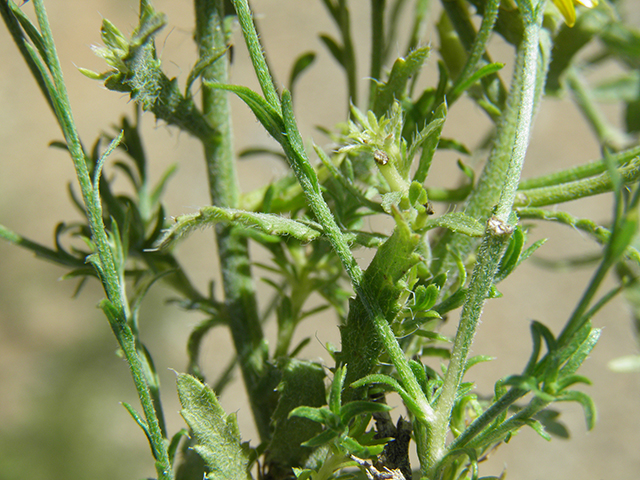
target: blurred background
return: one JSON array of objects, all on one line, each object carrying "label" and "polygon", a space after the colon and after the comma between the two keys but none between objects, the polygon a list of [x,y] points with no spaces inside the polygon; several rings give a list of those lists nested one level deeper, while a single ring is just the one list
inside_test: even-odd
[{"label": "blurred background", "polygon": [[[135,479],[156,475],[146,439],[119,402],[138,403],[126,363],[116,355],[116,342],[97,304],[103,295],[95,280],[74,299],[75,281],[59,279],[65,271],[34,258],[33,254],[0,241],[0,480]],[[527,428],[494,453],[480,473],[498,475],[506,468],[509,479],[637,479],[640,468],[640,375],[610,372],[606,363],[617,357],[638,352],[627,307],[619,298],[598,315],[593,324],[604,328],[601,340],[581,371],[595,384],[584,389],[595,399],[599,414],[596,430],[586,432],[582,411],[576,404],[558,405],[572,438],[547,442]],[[67,184],[75,181],[71,160],[63,151],[48,147],[49,141],[62,139],[60,130],[3,25],[0,38],[0,223],[28,238],[52,246],[55,224],[79,218],[68,199]],[[490,355],[497,359],[474,368],[467,379],[477,382],[478,394],[491,394],[496,379],[521,370],[530,354],[529,322],[538,319],[558,332],[589,280],[590,268],[571,271],[542,269],[530,260],[499,286],[504,298],[488,302],[472,353]],[[329,140],[315,128],[343,121],[347,112],[343,74],[318,39],[319,32],[336,33],[319,0],[253,0],[261,35],[278,82],[285,83],[296,56],[311,49],[318,54],[315,64],[297,83],[295,109],[305,140],[328,146]],[[78,73],[77,66],[103,72],[105,66],[89,49],[100,42],[100,23],[106,17],[128,35],[137,23],[137,3],[129,0],[48,1],[49,15],[79,130],[85,144],[91,144],[102,131],[110,131],[122,115],[133,115],[134,108],[127,96],[109,91]],[[168,292],[158,283],[143,303],[141,318],[142,338],[152,352],[160,375],[169,431],[174,432],[185,426],[179,414],[174,372],[186,369],[186,338],[201,318],[166,304]],[[169,184],[165,200],[168,215],[192,212],[209,201],[200,145],[190,137],[158,122],[149,113],[142,117],[151,178],[156,180],[169,165],[178,163],[178,172]],[[599,147],[569,99],[545,100],[537,117],[524,177],[599,158]],[[192,35],[194,6],[189,2],[155,0],[154,6],[168,15],[169,24],[156,39],[166,73],[183,84],[196,56]],[[218,275],[212,231],[197,232],[178,248],[177,255],[202,291]],[[564,226],[536,226],[530,238],[552,237],[537,255],[548,260],[597,252],[597,246],[585,236]],[[461,99],[450,112],[443,135],[460,140],[473,149],[484,136],[489,125],[480,109]],[[234,126],[237,149],[273,144],[248,109],[233,97]],[[314,339],[302,355],[330,363],[324,344],[340,342],[334,317],[313,317],[302,328]],[[248,191],[284,174],[284,165],[266,156],[239,162],[241,188]],[[208,335],[201,355],[206,374],[212,381],[233,352],[227,332],[219,328]],[[369,2],[351,1],[363,96],[365,92],[369,36]],[[242,385],[236,381],[220,399],[227,412],[236,412],[244,440],[257,439]],[[459,178],[455,154],[438,152],[427,184],[453,186]],[[575,215],[605,221],[611,212],[611,196],[602,196],[562,206]],[[231,82],[257,88],[248,56],[236,31]],[[496,39],[492,48],[493,60],[506,63],[503,74],[507,80],[513,68],[513,51]],[[420,82],[433,85],[437,76],[435,51]],[[625,9],[631,22],[640,26],[640,4],[629,0]],[[437,36],[429,29],[423,40],[437,50]],[[619,122],[620,112],[603,105],[613,122]],[[455,332],[456,314],[445,327],[445,334]],[[364,266],[370,257],[367,252],[356,252]],[[436,205],[437,214],[446,212],[447,205]],[[33,7],[27,3],[22,9],[31,16]],[[437,18],[439,6],[433,1],[433,18]],[[397,54],[405,49],[401,34]],[[482,158],[468,160],[477,168]],[[254,247],[257,258],[266,256]]]}]

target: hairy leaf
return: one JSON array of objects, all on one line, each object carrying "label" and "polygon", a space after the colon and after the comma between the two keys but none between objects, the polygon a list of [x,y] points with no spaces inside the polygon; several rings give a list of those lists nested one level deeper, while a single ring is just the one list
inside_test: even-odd
[{"label": "hairy leaf", "polygon": [[181,414],[197,438],[197,443],[193,448],[200,455],[211,470],[207,477],[211,480],[226,480],[230,479],[241,480],[250,480],[251,476],[248,471],[249,457],[248,445],[242,444],[235,414],[227,415],[219,403],[213,391],[193,377],[186,374],[179,374],[177,380],[179,398],[182,406]]}]

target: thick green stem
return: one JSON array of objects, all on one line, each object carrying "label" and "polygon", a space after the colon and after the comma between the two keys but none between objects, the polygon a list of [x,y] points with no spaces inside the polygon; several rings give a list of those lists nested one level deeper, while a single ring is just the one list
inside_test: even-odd
[{"label": "thick green stem", "polygon": [[[503,194],[503,188],[508,181],[513,181],[520,176],[512,176],[515,172],[511,172],[513,154],[524,155],[522,145],[518,146],[515,142],[524,142],[525,151],[529,138],[529,128],[525,133],[517,133],[522,121],[532,122],[528,115],[523,116],[524,108],[532,114],[539,94],[541,94],[547,58],[543,57],[540,65],[527,63],[532,60],[532,56],[539,57],[538,44],[533,45],[530,38],[533,33],[537,43],[541,32],[531,32],[532,25],[518,49],[515,71],[510,91],[498,127],[493,146],[478,182],[465,206],[465,213],[483,222],[491,215],[493,209]],[[466,259],[470,251],[477,243],[474,239],[464,235],[446,232],[433,249],[433,270],[439,272],[449,272],[448,285],[453,285],[456,279],[455,268],[457,258]],[[525,100],[522,95],[526,92],[533,95],[533,100]],[[509,186],[509,195],[513,195],[512,186]],[[541,78],[535,78],[539,70]],[[442,289],[445,294],[449,289]]]},{"label": "thick green stem", "polygon": [[[225,297],[225,309],[256,424],[261,440],[266,441],[270,435],[270,419],[273,407],[270,401],[274,395],[265,395],[262,379],[267,372],[267,360],[268,352],[259,320],[254,284],[251,273],[247,239],[238,234],[237,226],[229,225],[220,225],[215,228]],[[223,57],[214,62],[203,74],[202,97],[203,114],[215,132],[210,138],[203,140],[212,204],[216,206],[236,208],[239,202],[239,192],[232,141],[230,110],[226,91],[209,87],[207,81],[224,83],[228,82],[227,59]],[[224,15],[222,0],[196,0],[196,40],[201,58],[226,47],[226,38],[223,25]],[[276,90],[267,90],[264,95],[273,96]]]},{"label": "thick green stem", "polygon": [[508,143],[512,146],[504,174],[504,180],[497,187],[501,189],[499,200],[493,216],[489,219],[483,241],[478,251],[476,264],[474,268],[451,355],[440,396],[436,408],[436,420],[429,442],[429,457],[432,469],[436,468],[438,462],[446,452],[445,446],[446,436],[449,430],[449,421],[457,393],[465,371],[468,353],[471,346],[482,311],[500,261],[513,230],[510,220],[512,209],[529,140],[536,94],[536,77],[538,69],[539,37],[541,26],[541,14],[535,20],[531,18],[526,24],[515,81],[518,89],[510,93],[518,98],[517,113],[513,127],[513,137]]}]

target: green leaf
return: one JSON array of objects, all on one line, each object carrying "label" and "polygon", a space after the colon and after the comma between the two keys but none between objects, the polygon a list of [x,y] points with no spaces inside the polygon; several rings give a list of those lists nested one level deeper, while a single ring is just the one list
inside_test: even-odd
[{"label": "green leaf", "polygon": [[578,18],[576,23],[573,28],[563,27],[555,39],[551,56],[552,60],[549,67],[549,71],[545,88],[547,92],[556,93],[560,90],[562,83],[562,78],[565,71],[572,63],[574,56],[584,47],[601,31],[611,22],[611,14],[603,9],[591,9],[583,12]]},{"label": "green leaf", "polygon": [[177,217],[175,222],[165,233],[157,245],[157,249],[167,248],[188,235],[195,230],[215,225],[220,222],[231,224],[241,224],[250,228],[256,229],[265,234],[272,236],[291,236],[303,242],[308,243],[320,237],[322,228],[273,214],[256,213],[235,209],[209,206],[201,208],[199,213],[184,215]]},{"label": "green leaf", "polygon": [[293,409],[289,414],[290,417],[299,417],[303,418],[322,424],[326,421],[326,414],[322,414],[322,410],[329,410],[325,407],[318,408],[312,407],[304,406],[300,406]]},{"label": "green leaf", "polygon": [[125,402],[122,402],[123,407],[128,411],[131,416],[138,425],[144,432],[148,439],[150,444],[152,444],[149,430],[147,422],[143,419],[137,411],[129,404]]},{"label": "green leaf", "polygon": [[640,96],[640,71],[634,70],[607,80],[593,87],[591,91],[596,100],[601,101],[620,102],[618,101],[629,102],[637,101]]},{"label": "green leaf", "polygon": [[548,441],[552,440],[551,439],[551,436],[547,433],[544,427],[541,422],[532,418],[530,418],[525,420],[526,424],[530,427],[544,439]]},{"label": "green leaf", "polygon": [[185,90],[185,96],[189,97],[191,96],[190,92],[193,82],[202,75],[205,70],[217,60],[227,53],[228,49],[224,49],[220,50],[214,50],[200,57],[190,72],[187,79]]},{"label": "green leaf", "polygon": [[400,58],[396,59],[386,82],[378,86],[372,109],[375,114],[379,117],[384,114],[391,106],[395,99],[401,99],[405,96],[405,92],[409,79],[420,71],[428,57],[430,50],[430,46],[423,46],[413,51],[405,58]]},{"label": "green leaf", "polygon": [[372,374],[364,377],[355,382],[350,385],[353,388],[358,388],[366,385],[375,384],[381,385],[394,391],[400,395],[407,409],[421,421],[426,421],[426,420],[422,411],[414,399],[400,384],[396,379],[384,374]]},{"label": "green leaf", "polygon": [[325,34],[321,34],[319,37],[322,42],[327,48],[338,63],[344,67],[345,67],[344,52],[344,47],[338,44],[336,40],[329,36]]},{"label": "green leaf", "polygon": [[219,403],[213,391],[193,377],[186,374],[179,374],[177,380],[178,394],[182,407],[181,414],[197,438],[197,443],[193,448],[200,455],[211,470],[207,478],[213,480],[250,480],[251,476],[248,470],[249,460],[249,450],[247,444],[242,444],[236,418],[234,414],[227,415]]},{"label": "green leaf", "polygon": [[455,98],[462,94],[466,90],[478,81],[484,77],[496,73],[504,67],[504,64],[500,63],[490,63],[479,68],[476,72],[463,82],[458,85],[449,95],[451,95]]},{"label": "green leaf", "polygon": [[284,124],[282,118],[277,110],[260,95],[248,88],[243,86],[206,82],[206,85],[212,88],[216,88],[233,92],[242,100],[244,101],[267,131],[271,135],[280,143],[282,139],[282,135],[284,131]]},{"label": "green leaf", "polygon": [[557,397],[556,401],[572,401],[580,403],[582,405],[584,412],[587,429],[592,430],[595,425],[597,415],[595,405],[590,396],[583,392],[577,391],[570,391],[568,392],[564,392],[559,396]]},{"label": "green leaf", "polygon": [[[429,125],[434,124],[435,127],[425,139],[421,142],[422,150],[419,160],[417,169],[412,180],[423,183],[427,177],[435,152],[440,142],[445,119],[448,112],[446,103],[442,103],[435,111],[433,119]],[[419,147],[414,140],[412,144],[412,149]],[[411,161],[412,157],[410,154],[409,158]]]},{"label": "green leaf", "polygon": [[484,227],[475,219],[461,212],[452,212],[439,216],[439,217],[427,220],[426,224],[423,230],[428,230],[439,227],[448,229],[455,233],[461,233],[473,237],[482,237],[484,233]]},{"label": "green leaf", "polygon": [[366,401],[354,401],[343,405],[340,411],[340,417],[343,425],[347,426],[353,418],[359,415],[363,415],[383,412],[387,412],[393,409],[391,406],[384,404]]},{"label": "green leaf", "polygon": [[585,326],[589,334],[585,337],[581,338],[578,342],[570,344],[565,348],[571,353],[565,364],[560,371],[561,376],[573,375],[588,357],[598,341],[601,333],[601,329],[591,328]]},{"label": "green leaf", "polygon": [[181,429],[172,436],[168,449],[169,460],[173,464],[178,447],[180,442],[183,437],[188,438],[189,437],[188,432],[186,428]]},{"label": "green leaf", "polygon": [[319,433],[322,429],[320,424],[300,416],[288,416],[298,406],[319,407],[325,404],[324,371],[320,364],[292,359],[286,359],[280,367],[282,378],[277,388],[279,395],[278,405],[272,416],[273,435],[267,449],[267,458],[270,463],[275,463],[285,466],[304,465],[306,458],[313,452],[308,448],[301,445]]},{"label": "green leaf", "polygon": [[344,384],[345,379],[347,374],[347,367],[338,367],[335,371],[333,380],[331,386],[329,400],[329,407],[332,413],[339,416],[340,412],[342,403],[342,392]]},{"label": "green leaf", "polygon": [[290,74],[289,79],[288,90],[293,91],[295,84],[302,73],[311,66],[314,61],[315,61],[316,55],[314,52],[307,52],[300,55],[296,60],[293,66]]},{"label": "green leaf", "polygon": [[525,239],[523,231],[520,227],[517,227],[510,239],[506,250],[501,260],[494,278],[494,282],[497,283],[503,280],[512,273],[514,269],[520,264],[520,258]]}]

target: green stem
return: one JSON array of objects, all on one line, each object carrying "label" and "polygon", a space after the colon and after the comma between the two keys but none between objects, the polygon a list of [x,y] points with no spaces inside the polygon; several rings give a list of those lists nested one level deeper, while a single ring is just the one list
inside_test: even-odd
[{"label": "green stem", "polygon": [[[235,225],[216,225],[216,234],[225,298],[225,309],[234,343],[236,349],[257,428],[262,442],[270,438],[270,420],[274,405],[269,401],[274,395],[265,394],[262,380],[266,373],[268,352],[259,320],[254,284],[251,273],[247,239],[240,235]],[[209,138],[203,140],[212,204],[216,206],[235,208],[239,205],[239,193],[233,148],[230,114],[227,91],[208,87],[206,81],[224,83],[228,81],[227,60],[225,56],[207,68],[203,74],[202,97],[203,115],[216,133]],[[222,0],[195,0],[196,16],[196,39],[201,57],[226,47],[226,40],[223,23],[224,13]],[[269,80],[261,82],[266,97],[274,102],[279,102],[273,83]]]},{"label": "green stem", "polygon": [[[521,181],[519,187],[520,190],[529,190],[534,188],[547,187],[562,184],[595,176],[603,173],[607,171],[607,163],[602,159],[573,167],[560,171]],[[640,161],[640,147],[636,147],[610,155],[610,161],[614,166],[619,167],[635,159]]]},{"label": "green stem", "polygon": [[[535,52],[526,47],[527,39],[523,38],[516,57],[516,65],[510,92],[501,116],[493,146],[481,175],[465,206],[465,213],[483,222],[490,216],[494,207],[498,202],[509,175],[515,174],[515,171],[510,172],[513,154],[516,148],[516,141],[528,143],[529,129],[525,133],[517,133],[517,129],[523,126],[518,123],[527,119],[521,115],[524,108],[532,113],[538,97],[542,92],[540,79],[535,78],[539,65],[528,65],[533,55],[538,58],[538,46],[535,47]],[[446,232],[434,247],[433,252],[434,261],[432,267],[434,272],[450,272],[446,283],[449,287],[455,283],[456,258],[466,259],[470,251],[477,243],[474,239],[464,235]],[[522,99],[525,92],[535,95],[533,101]],[[540,72],[546,71],[545,56],[540,66]],[[509,185],[509,196],[514,195],[513,185]],[[523,155],[521,144],[516,153]],[[534,72],[526,72],[526,68],[532,68]],[[447,293],[450,288],[444,288],[442,293]],[[539,32],[535,32],[535,36],[539,39]],[[512,176],[511,183],[516,179]]]},{"label": "green stem", "polygon": [[[274,132],[277,140],[281,143],[292,169],[318,222],[322,225],[326,237],[341,261],[352,283],[354,290],[361,299],[372,325],[373,329],[383,345],[401,380],[404,387],[414,400],[419,411],[417,415],[419,420],[428,426],[434,419],[434,412],[411,369],[407,359],[377,301],[363,286],[363,273],[352,254],[349,244],[336,222],[322,195],[316,172],[308,160],[293,112],[290,93],[286,89],[283,93],[282,104],[277,107],[283,114],[282,120],[285,131],[280,133]],[[256,71],[269,72],[264,59],[259,53],[261,48],[257,38],[245,38],[247,45],[259,51],[251,54]],[[252,25],[251,14],[246,0],[233,0],[241,25]],[[255,30],[243,28],[244,35],[255,35]],[[261,79],[261,84],[265,82],[270,83],[270,79]]]},{"label": "green stem", "polygon": [[383,58],[385,50],[385,26],[384,22],[385,6],[385,0],[371,0],[371,59],[370,72],[369,109],[373,108],[377,87],[377,81],[381,81]]},{"label": "green stem", "polygon": [[347,75],[348,83],[348,90],[349,100],[352,104],[357,105],[357,79],[356,58],[353,42],[351,37],[350,16],[348,5],[348,0],[338,0],[339,6],[338,12],[339,18],[339,25],[343,42],[344,64]]},{"label": "green stem", "polygon": [[430,468],[435,468],[446,452],[445,444],[447,435],[449,431],[449,422],[456,396],[466,368],[467,356],[473,340],[482,311],[500,261],[514,228],[507,223],[501,221],[496,217],[492,217],[488,222],[484,239],[478,251],[476,264],[474,268],[461,316],[449,362],[441,391],[436,408],[436,421],[427,443]]},{"label": "green stem", "polygon": [[273,82],[257,33],[250,8],[247,1],[231,0],[236,10],[241,28],[250,56],[255,71],[264,96],[268,103],[279,112],[281,112],[279,96]]},{"label": "green stem", "polygon": [[98,255],[100,277],[108,299],[114,310],[116,317],[110,323],[128,362],[149,429],[149,439],[156,458],[156,469],[159,479],[168,480],[174,478],[159,420],[153,405],[152,398],[139,354],[136,347],[136,340],[127,323],[127,302],[123,285],[120,280],[102,218],[102,209],[99,194],[94,188],[88,171],[86,158],[74,122],[67,92],[43,0],[34,0],[34,6],[43,41],[47,64],[56,90],[49,93],[52,99],[55,113],[62,128],[69,152],[72,158],[86,208],[89,224]]},{"label": "green stem", "polygon": [[485,8],[482,22],[479,30],[474,40],[469,55],[461,73],[456,80],[455,84],[451,87],[450,92],[447,96],[447,105],[453,104],[462,93],[462,90],[458,88],[463,84],[480,68],[480,64],[487,50],[487,44],[491,36],[498,14],[500,0],[489,0]]},{"label": "green stem", "polygon": [[[610,239],[611,231],[604,227],[597,224],[591,220],[578,218],[573,216],[566,212],[554,211],[538,208],[519,208],[515,211],[520,219],[529,219],[551,221],[570,226],[588,234],[596,240],[599,244],[605,245]],[[632,259],[640,266],[640,252],[631,245],[625,251],[625,255]]]},{"label": "green stem", "polygon": [[515,388],[511,388],[508,392],[503,395],[467,427],[448,447],[449,451],[453,451],[459,448],[464,448],[490,424],[494,420],[501,414],[508,410],[508,408],[520,398],[527,394],[527,390]]},{"label": "green stem", "polygon": [[436,468],[438,461],[446,454],[445,444],[452,408],[465,371],[468,353],[487,297],[500,261],[513,230],[510,220],[514,201],[529,140],[536,95],[536,78],[538,70],[539,43],[542,15],[538,14],[536,19],[530,18],[526,24],[516,76],[517,91],[512,91],[512,95],[518,97],[515,122],[508,164],[506,168],[504,181],[499,185],[501,191],[498,203],[493,216],[489,219],[483,241],[478,251],[476,264],[474,268],[446,374],[436,408],[436,421],[429,442],[429,456],[432,469]]},{"label": "green stem", "polygon": [[[515,206],[520,207],[537,207],[561,203],[609,192],[613,191],[613,185],[609,173],[605,172],[597,176],[562,184],[525,190],[520,190],[515,201]],[[637,182],[640,177],[640,162],[635,162],[618,169],[621,181],[625,185]]]},{"label": "green stem", "polygon": [[595,100],[584,80],[575,67],[571,67],[566,70],[565,79],[569,88],[573,94],[577,104],[595,133],[601,144],[609,146],[617,150],[628,144],[630,140],[624,133],[618,130],[610,123],[597,105]]}]

